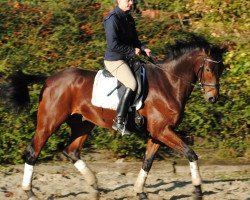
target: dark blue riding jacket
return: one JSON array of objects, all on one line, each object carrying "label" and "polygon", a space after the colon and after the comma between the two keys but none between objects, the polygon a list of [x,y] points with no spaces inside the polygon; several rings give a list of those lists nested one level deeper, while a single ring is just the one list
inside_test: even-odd
[{"label": "dark blue riding jacket", "polygon": [[111,61],[120,60],[124,60],[128,58],[133,57],[135,54],[135,48],[139,48],[144,51],[144,48],[138,38],[137,32],[135,26],[135,22],[132,16],[127,12],[122,11],[119,7],[117,7],[105,18],[104,22],[105,34],[106,32],[107,47],[105,55],[105,60]]}]

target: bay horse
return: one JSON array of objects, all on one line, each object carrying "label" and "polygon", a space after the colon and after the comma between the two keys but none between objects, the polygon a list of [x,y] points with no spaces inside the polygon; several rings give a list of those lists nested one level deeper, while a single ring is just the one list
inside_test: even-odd
[{"label": "bay horse", "polygon": [[[180,153],[186,157],[190,164],[192,183],[194,187],[193,197],[196,199],[202,199],[202,182],[197,161],[198,157],[194,151],[186,144],[182,140],[177,134],[175,129],[181,121],[183,116],[185,105],[197,81],[204,92],[205,99],[210,103],[216,103],[219,93],[219,78],[224,68],[222,58],[226,49],[225,45],[219,46],[213,45],[204,39],[197,38],[188,42],[178,42],[174,45],[170,46],[167,58],[154,64],[150,63],[146,63],[146,71],[148,83],[148,92],[144,102],[144,106],[138,111],[146,120],[146,130],[148,137],[145,155],[143,163],[134,186],[134,191],[137,195],[139,199],[147,199],[147,195],[144,191],[145,182],[152,165],[155,155],[162,144],[166,145]],[[88,184],[97,190],[97,180],[94,174],[84,161],[80,157],[80,152],[82,147],[86,141],[92,130],[96,125],[104,128],[111,129],[116,113],[115,111],[94,106],[91,103],[93,84],[96,72],[77,68],[69,68],[54,75],[46,79],[40,95],[40,99],[37,114],[37,122],[36,131],[31,143],[27,148],[25,152],[25,162],[22,186],[23,190],[27,193],[29,200],[35,196],[32,190],[32,178],[34,166],[43,147],[48,139],[62,123],[66,122],[70,127],[72,132],[70,142],[64,150],[64,154],[72,160],[75,166],[84,177]],[[35,83],[43,79],[32,74],[32,78],[29,81],[25,80],[24,88],[28,84]]]}]

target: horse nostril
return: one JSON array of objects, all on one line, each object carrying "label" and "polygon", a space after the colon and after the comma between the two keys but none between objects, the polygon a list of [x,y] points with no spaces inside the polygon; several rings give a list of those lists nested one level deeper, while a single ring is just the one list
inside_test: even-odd
[{"label": "horse nostril", "polygon": [[211,103],[215,103],[216,99],[215,97],[209,97],[208,101]]}]

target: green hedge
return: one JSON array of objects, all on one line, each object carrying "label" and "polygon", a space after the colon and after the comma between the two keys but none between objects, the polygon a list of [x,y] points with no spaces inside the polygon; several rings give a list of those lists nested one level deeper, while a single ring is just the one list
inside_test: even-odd
[{"label": "green hedge", "polygon": [[[194,149],[213,149],[219,157],[249,157],[249,77],[249,18],[247,18],[246,1],[234,1],[227,2],[216,0],[194,1],[196,0],[174,1],[157,0],[151,1],[138,1],[137,7],[141,12],[134,14],[140,38],[152,49],[154,54],[159,58],[164,57],[166,47],[178,39],[186,38],[186,32],[192,32],[203,35],[210,41],[217,44],[229,40],[236,43],[236,47],[226,54],[224,62],[230,65],[230,69],[226,70],[221,79],[221,96],[219,102],[215,105],[210,105],[205,102],[201,91],[194,91],[186,107],[184,120],[178,129],[195,138]],[[112,8],[113,2],[108,0],[102,1],[79,0],[75,1],[62,0],[34,1],[29,0],[11,1],[3,0],[0,4],[0,74],[2,78],[0,83],[5,83],[6,78],[17,71],[22,70],[27,73],[40,73],[52,75],[66,68],[73,67],[96,69],[102,68],[103,58],[106,42],[102,24],[103,18]],[[21,112],[12,111],[8,108],[12,105],[7,105],[2,102],[0,108],[0,163],[21,163],[23,152],[34,134],[38,97],[42,85],[34,85],[30,87],[31,103],[27,109]],[[120,156],[129,156],[142,157],[145,147],[145,139],[136,135],[122,137],[117,134],[96,127],[87,145],[92,148],[106,148],[111,149]],[[39,159],[56,159],[58,149],[67,143],[70,129],[64,124],[58,132],[50,138]],[[150,18],[144,15],[142,11],[148,9],[158,9],[161,14],[156,18]]]}]

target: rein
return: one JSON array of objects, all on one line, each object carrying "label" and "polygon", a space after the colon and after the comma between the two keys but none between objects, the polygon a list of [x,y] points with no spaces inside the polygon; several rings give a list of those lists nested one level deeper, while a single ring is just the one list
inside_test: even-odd
[{"label": "rein", "polygon": [[219,89],[220,85],[218,84],[207,83],[203,83],[201,82],[203,77],[204,71],[204,69],[206,61],[209,62],[217,63],[217,64],[221,62],[223,60],[217,61],[206,58],[203,58],[203,60],[202,64],[199,69],[197,74],[196,74],[198,78],[199,71],[201,71],[201,75],[199,79],[199,83],[198,83],[199,85],[193,83],[189,81],[187,81],[182,77],[170,72],[169,72],[170,71],[154,63],[154,61],[150,61],[144,58],[145,57],[140,57],[141,60],[150,64],[159,69],[160,69],[164,71],[168,71],[168,74],[169,73],[174,76],[182,80],[188,84],[193,86],[194,88],[198,88],[203,90],[203,86],[207,86],[216,87],[214,88]]}]

